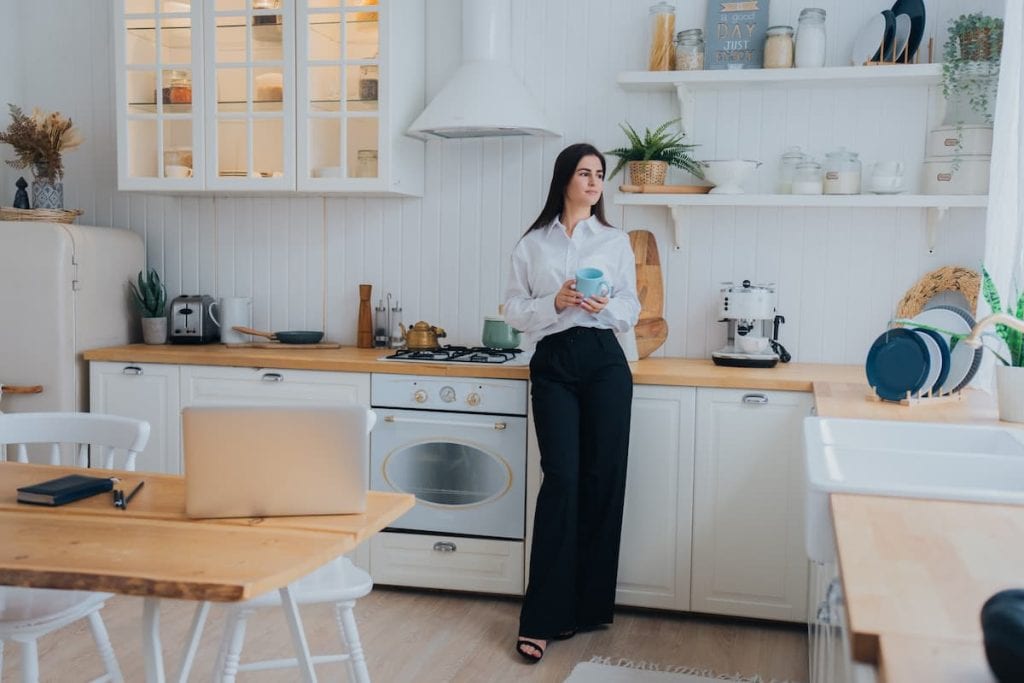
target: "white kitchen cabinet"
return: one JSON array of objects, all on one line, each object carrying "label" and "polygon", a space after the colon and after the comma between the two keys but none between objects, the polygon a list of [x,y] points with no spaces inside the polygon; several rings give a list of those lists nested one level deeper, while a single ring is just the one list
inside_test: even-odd
[{"label": "white kitchen cabinet", "polygon": [[175,365],[136,363],[90,362],[90,412],[115,415],[144,420],[150,423],[151,431],[147,446],[137,459],[136,470],[174,474],[182,474],[179,419],[179,367]]},{"label": "white kitchen cabinet", "polygon": [[693,473],[693,428],[695,413],[695,388],[636,385],[633,395],[627,481],[616,595],[616,604],[679,610],[690,610],[690,562]]},{"label": "white kitchen cabinet", "polygon": [[803,418],[809,415],[814,401],[810,394],[797,392],[698,388],[697,393],[694,486],[691,605],[693,611],[789,621],[807,621],[808,563],[803,543],[804,489],[801,431]]},{"label": "white kitchen cabinet", "polygon": [[118,181],[121,190],[365,193],[381,195],[423,195],[424,144],[404,132],[424,104],[424,0],[150,0],[113,0],[115,8]]},{"label": "white kitchen cabinet", "polygon": [[181,366],[181,406],[260,405],[344,405],[357,404],[369,408],[370,386],[370,374],[299,370],[205,366]]}]

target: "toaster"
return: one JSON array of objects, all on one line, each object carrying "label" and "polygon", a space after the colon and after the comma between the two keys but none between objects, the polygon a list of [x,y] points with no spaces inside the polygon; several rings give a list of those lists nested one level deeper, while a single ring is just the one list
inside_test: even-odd
[{"label": "toaster", "polygon": [[181,295],[171,301],[168,336],[170,343],[193,343],[197,344],[210,343],[219,341],[220,333],[219,325],[213,314],[214,299],[208,295]]}]

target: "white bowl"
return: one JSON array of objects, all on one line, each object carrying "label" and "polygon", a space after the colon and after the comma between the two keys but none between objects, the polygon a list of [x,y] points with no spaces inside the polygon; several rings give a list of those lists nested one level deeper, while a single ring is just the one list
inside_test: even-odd
[{"label": "white bowl", "polygon": [[715,186],[710,193],[738,194],[745,193],[742,185],[745,181],[760,164],[760,161],[748,160],[709,160],[700,162],[704,169],[704,178]]}]

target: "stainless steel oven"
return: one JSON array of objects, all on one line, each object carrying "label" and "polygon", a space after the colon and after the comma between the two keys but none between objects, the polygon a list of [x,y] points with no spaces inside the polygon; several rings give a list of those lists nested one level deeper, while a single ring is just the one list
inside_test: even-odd
[{"label": "stainless steel oven", "polygon": [[371,436],[371,487],[375,490],[414,493],[417,505],[397,521],[389,529],[520,540],[525,537],[525,489],[527,426],[527,382],[520,380],[453,378],[374,373],[371,378],[371,404],[379,418]]}]

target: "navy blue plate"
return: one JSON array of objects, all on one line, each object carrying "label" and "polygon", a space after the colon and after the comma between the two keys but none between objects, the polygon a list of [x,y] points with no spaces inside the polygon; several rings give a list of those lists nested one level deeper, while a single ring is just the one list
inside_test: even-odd
[{"label": "navy blue plate", "polygon": [[906,398],[908,392],[912,395],[917,395],[925,385],[930,369],[930,352],[922,338],[912,330],[901,328],[894,328],[886,331],[876,339],[869,350],[866,362],[866,372],[869,385],[874,388],[879,397],[887,400],[898,401]]},{"label": "navy blue plate", "polygon": [[945,339],[942,335],[935,331],[922,328],[914,328],[915,331],[930,336],[938,345],[941,356],[941,369],[937,379],[932,387],[933,394],[938,394],[940,388],[948,377],[951,365],[951,359],[949,347]]},{"label": "navy blue plate", "polygon": [[873,57],[873,61],[888,61],[892,59],[891,54],[893,50],[895,34],[895,14],[890,10],[882,10],[881,12],[885,21],[885,30],[882,44]]},{"label": "navy blue plate", "polygon": [[900,14],[907,14],[911,20],[911,31],[907,47],[906,63],[912,63],[922,39],[926,21],[925,5],[924,0],[896,0],[891,10],[894,16]]}]

